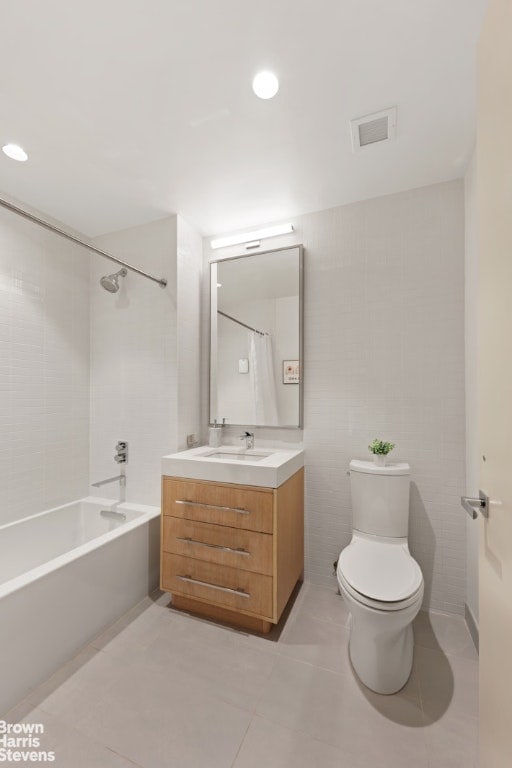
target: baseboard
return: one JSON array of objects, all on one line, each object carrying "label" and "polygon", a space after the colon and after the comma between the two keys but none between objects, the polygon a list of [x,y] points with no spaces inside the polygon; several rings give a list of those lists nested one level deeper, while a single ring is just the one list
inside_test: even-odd
[{"label": "baseboard", "polygon": [[479,631],[477,623],[471,610],[467,604],[465,604],[465,617],[466,623],[477,652],[479,652]]}]

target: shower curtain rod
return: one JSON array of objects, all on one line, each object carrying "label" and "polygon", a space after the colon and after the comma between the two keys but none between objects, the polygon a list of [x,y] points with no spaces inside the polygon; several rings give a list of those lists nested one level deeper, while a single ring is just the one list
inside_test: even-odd
[{"label": "shower curtain rod", "polygon": [[1,198],[0,199],[0,205],[7,209],[48,230],[65,238],[70,241],[83,247],[132,271],[152,281],[158,283],[163,289],[167,284],[166,278],[158,278],[104,251],[44,220]]},{"label": "shower curtain rod", "polygon": [[225,313],[220,310],[217,310],[218,313],[226,318],[231,320],[236,323],[260,335],[264,336],[269,335],[268,333],[261,331],[250,326],[229,315]]}]

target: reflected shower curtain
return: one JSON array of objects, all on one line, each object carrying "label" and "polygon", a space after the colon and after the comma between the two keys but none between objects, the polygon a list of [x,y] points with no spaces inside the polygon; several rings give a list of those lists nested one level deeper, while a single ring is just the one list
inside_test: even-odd
[{"label": "reflected shower curtain", "polygon": [[270,335],[251,332],[249,336],[249,369],[252,389],[254,409],[254,425],[261,425],[278,426],[278,411],[271,338]]}]

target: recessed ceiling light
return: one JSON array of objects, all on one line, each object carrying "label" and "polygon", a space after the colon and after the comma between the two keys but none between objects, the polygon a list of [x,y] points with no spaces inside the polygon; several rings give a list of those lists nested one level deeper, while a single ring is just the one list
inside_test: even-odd
[{"label": "recessed ceiling light", "polygon": [[254,77],[252,85],[254,93],[260,98],[265,99],[269,99],[273,97],[277,94],[279,87],[279,82],[277,77],[271,71],[262,71]]},{"label": "recessed ceiling light", "polygon": [[9,143],[3,146],[2,149],[5,155],[14,160],[22,162],[27,161],[28,157],[27,153],[18,145]]}]

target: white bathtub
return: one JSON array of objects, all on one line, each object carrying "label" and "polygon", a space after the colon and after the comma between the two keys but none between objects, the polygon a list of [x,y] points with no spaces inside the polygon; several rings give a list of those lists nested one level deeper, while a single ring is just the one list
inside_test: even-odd
[{"label": "white bathtub", "polygon": [[89,498],[85,499],[0,527],[0,715],[5,712],[73,655],[92,637],[119,617],[158,585],[159,544],[159,508],[125,503],[116,507],[120,515],[101,515],[112,508],[112,500]]}]

